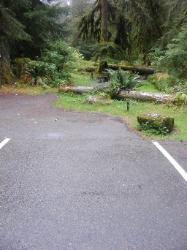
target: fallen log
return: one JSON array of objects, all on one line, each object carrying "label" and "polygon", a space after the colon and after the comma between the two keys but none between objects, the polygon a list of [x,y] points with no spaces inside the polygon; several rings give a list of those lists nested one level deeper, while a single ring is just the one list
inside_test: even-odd
[{"label": "fallen log", "polygon": [[120,91],[118,97],[121,99],[129,99],[143,101],[153,102],[162,103],[166,103],[173,102],[175,98],[173,95],[157,93],[140,92],[136,91]]},{"label": "fallen log", "polygon": [[103,83],[95,85],[95,86],[67,86],[61,85],[59,88],[59,92],[67,93],[72,92],[70,93],[80,94],[89,93],[93,91],[103,91],[108,88],[110,84],[108,83],[110,82],[103,82]]},{"label": "fallen log", "polygon": [[65,86],[61,85],[59,88],[59,92],[67,93],[71,93],[80,94],[88,93],[94,90],[94,87],[82,86]]},{"label": "fallen log", "polygon": [[[174,103],[175,101],[175,96],[167,94],[156,93],[152,93],[135,91],[126,91],[122,90],[124,91],[120,91],[116,98],[118,98],[123,100],[128,99],[134,100],[147,102],[166,103]],[[63,85],[59,87],[59,92],[68,93],[82,94],[89,93],[95,91],[101,91],[108,88],[108,84],[104,84],[106,85],[99,85],[95,87],[81,86],[63,86]]]},{"label": "fallen log", "polygon": [[126,71],[132,71],[133,73],[137,73],[141,75],[150,75],[155,73],[155,70],[153,68],[143,67],[130,66],[118,65],[112,64],[108,64],[108,68],[114,70],[118,70],[120,69]]},{"label": "fallen log", "polygon": [[[128,66],[112,64],[108,64],[105,68],[106,69],[118,70],[121,69],[125,71],[131,71],[133,73],[143,75],[150,75],[155,73],[156,72],[155,69],[146,67]],[[92,73],[97,72],[98,68],[98,66],[91,66],[93,67],[89,67],[81,68],[80,71],[82,71]]]}]

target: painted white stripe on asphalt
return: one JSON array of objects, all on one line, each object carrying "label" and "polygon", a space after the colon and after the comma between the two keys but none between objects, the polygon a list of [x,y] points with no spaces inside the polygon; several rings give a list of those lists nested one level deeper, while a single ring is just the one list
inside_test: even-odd
[{"label": "painted white stripe on asphalt", "polygon": [[1,149],[12,139],[8,138],[5,138],[0,144],[0,149]]},{"label": "painted white stripe on asphalt", "polygon": [[184,179],[186,182],[187,180],[187,173],[185,171],[176,161],[161,145],[157,142],[156,141],[152,141],[152,142],[157,148],[168,160],[174,167]]}]

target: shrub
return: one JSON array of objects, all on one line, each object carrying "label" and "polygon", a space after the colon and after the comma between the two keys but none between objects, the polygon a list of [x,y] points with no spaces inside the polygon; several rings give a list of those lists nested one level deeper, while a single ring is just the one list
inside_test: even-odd
[{"label": "shrub", "polygon": [[130,90],[134,88],[137,83],[136,78],[136,76],[128,72],[120,70],[116,71],[113,71],[109,70],[111,85],[110,83],[109,93],[111,97],[116,97],[120,90]]},{"label": "shrub", "polygon": [[174,104],[179,105],[187,105],[187,95],[183,93],[177,93],[174,101]]},{"label": "shrub", "polygon": [[83,58],[79,52],[62,41],[57,41],[49,45],[48,49],[45,50],[42,54],[41,58],[38,60],[34,61],[30,61],[27,66],[28,66],[28,70],[36,80],[37,78],[38,77],[45,77],[45,80],[46,84],[53,86],[57,86],[62,83],[60,82],[66,81],[67,83],[71,81],[71,74],[74,69],[80,64],[83,59]]},{"label": "shrub", "polygon": [[28,70],[32,73],[33,77],[37,78],[35,77],[39,76],[42,77],[47,76],[51,77],[51,79],[55,78],[55,74],[57,69],[56,70],[56,65],[52,63],[48,63],[43,61],[39,61],[39,60],[37,61],[33,61],[29,62],[28,66]]},{"label": "shrub", "polygon": [[151,132],[151,133],[156,134],[162,134],[164,135],[171,132],[173,130],[174,126],[174,118],[168,117],[164,117],[158,114],[145,114],[137,117],[138,122],[140,126],[140,129]]},{"label": "shrub", "polygon": [[18,78],[22,77],[23,73],[24,75],[26,71],[27,73],[28,65],[31,61],[31,59],[23,57],[21,58],[17,58],[15,59],[14,70],[15,73]]},{"label": "shrub", "polygon": [[168,92],[175,86],[177,86],[178,82],[180,81],[176,79],[176,78],[165,73],[158,73],[153,76],[149,77],[149,82],[151,82],[159,91]]},{"label": "shrub", "polygon": [[86,60],[90,60],[94,55],[97,50],[98,46],[97,44],[93,42],[88,42],[88,41],[86,42],[82,41],[76,46],[77,48],[84,57]]},{"label": "shrub", "polygon": [[177,93],[175,92],[183,93],[187,95],[187,82],[183,81],[179,81],[177,85],[173,86],[171,90],[173,91],[171,92]]},{"label": "shrub", "polygon": [[75,48],[71,47],[66,43],[60,40],[50,44],[48,49],[45,51],[44,52],[42,56],[43,61],[50,63],[54,63],[57,67],[58,70],[69,70],[69,71],[76,68],[81,62],[83,59],[83,57]]},{"label": "shrub", "polygon": [[154,60],[155,61],[157,66],[161,69],[167,70],[170,74],[180,79],[187,79],[187,23],[184,23],[181,29],[174,39],[172,39],[170,43],[168,45],[166,51],[162,51],[158,49],[156,51],[155,49]]}]

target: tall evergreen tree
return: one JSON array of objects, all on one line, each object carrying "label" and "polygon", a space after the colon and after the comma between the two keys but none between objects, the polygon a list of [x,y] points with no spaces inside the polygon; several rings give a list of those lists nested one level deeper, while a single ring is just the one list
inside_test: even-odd
[{"label": "tall evergreen tree", "polygon": [[[41,51],[46,45],[50,39],[54,39],[62,36],[63,28],[59,20],[63,9],[52,6],[46,5],[39,0],[0,0],[0,43],[1,65],[1,69],[5,68],[6,64],[6,71],[10,71],[9,63],[10,61],[10,57],[21,56],[27,56],[32,57],[40,54]],[[1,71],[1,79],[3,74],[6,75]]]},{"label": "tall evergreen tree", "polygon": [[[8,8],[10,1],[5,2],[1,0],[0,5],[0,84],[9,81],[11,78],[12,73],[10,67],[10,50],[12,45],[17,41],[25,40],[29,41],[31,38],[27,32],[26,34],[25,27],[21,22],[16,19],[16,14],[12,10]],[[21,2],[18,1],[18,4],[21,5]]]},{"label": "tall evergreen tree", "polygon": [[160,0],[156,1],[152,0],[131,0],[127,2],[126,1],[126,5],[128,16],[129,21],[131,24],[132,29],[131,38],[134,47],[137,48],[137,52],[143,54],[144,61],[145,63],[147,59],[147,55],[152,47],[158,39],[162,36],[163,32],[163,10],[164,12],[163,6],[163,2]]},{"label": "tall evergreen tree", "polygon": [[183,26],[184,25],[187,23],[187,1],[185,0],[167,0],[165,3],[166,9],[168,10],[167,13],[167,18],[164,24],[164,32],[163,36],[161,40],[161,48],[164,49],[171,40],[176,36]]},{"label": "tall evergreen tree", "polygon": [[79,28],[79,32],[80,30],[79,36],[85,39],[91,38],[96,39],[100,42],[107,42],[110,40],[111,34],[109,28],[109,24],[114,18],[114,10],[112,5],[110,1],[108,0],[96,0],[90,12],[84,16],[83,17],[80,23]]}]

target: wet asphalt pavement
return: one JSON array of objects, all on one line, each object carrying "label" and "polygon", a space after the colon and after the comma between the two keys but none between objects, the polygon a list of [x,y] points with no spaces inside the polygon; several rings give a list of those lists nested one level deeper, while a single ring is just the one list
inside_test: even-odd
[{"label": "wet asphalt pavement", "polygon": [[[100,114],[65,112],[52,106],[55,96],[50,95],[33,97],[29,96],[0,95],[0,142],[7,137],[11,139],[0,151],[0,250],[161,250],[187,250],[187,184],[170,163],[149,140],[144,140],[131,131],[127,127],[120,119]],[[187,172],[187,143],[160,142],[166,148]]]}]

